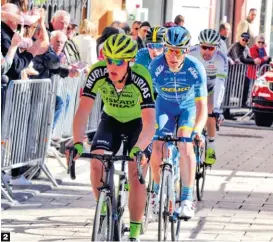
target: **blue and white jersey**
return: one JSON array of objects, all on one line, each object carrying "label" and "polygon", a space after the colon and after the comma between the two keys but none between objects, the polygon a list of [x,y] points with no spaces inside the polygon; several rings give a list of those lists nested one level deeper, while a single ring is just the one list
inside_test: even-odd
[{"label": "blue and white jersey", "polygon": [[139,64],[143,65],[144,67],[148,69],[149,66],[152,60],[149,54],[148,48],[143,48],[141,49],[137,52],[137,54],[135,60],[136,63]]},{"label": "blue and white jersey", "polygon": [[166,102],[166,105],[173,104],[178,104],[181,109],[195,106],[195,100],[201,99],[207,97],[207,81],[206,72],[204,66],[194,57],[186,55],[184,63],[182,67],[179,72],[171,72],[165,58],[165,55],[161,55],[152,61],[149,67],[149,71],[151,75],[153,80],[153,84],[158,94],[158,97]]}]

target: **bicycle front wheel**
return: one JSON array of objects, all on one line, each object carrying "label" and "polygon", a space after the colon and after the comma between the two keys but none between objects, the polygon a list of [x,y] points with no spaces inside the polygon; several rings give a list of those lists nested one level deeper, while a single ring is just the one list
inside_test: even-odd
[{"label": "bicycle front wheel", "polygon": [[206,168],[207,168],[204,162],[206,155],[204,151],[205,150],[202,150],[200,156],[200,161],[201,162],[197,163],[196,170],[196,190],[197,200],[200,201],[202,200],[204,194],[204,190],[206,178]]},{"label": "bicycle front wheel", "polygon": [[152,194],[152,190],[153,182],[152,180],[151,169],[149,165],[148,170],[148,176],[146,176],[147,192],[147,196],[145,208],[144,212],[144,216],[141,229],[141,234],[143,234],[147,231],[148,225],[150,219],[151,213],[151,208],[150,203]]},{"label": "bicycle front wheel", "polygon": [[100,193],[98,202],[97,203],[94,221],[93,228],[92,237],[92,241],[113,241],[113,227],[114,229],[113,222],[112,205],[111,198],[108,194],[108,191],[104,188]]},{"label": "bicycle front wheel", "polygon": [[169,181],[168,176],[169,171],[165,170],[167,169],[165,167],[162,171],[161,182],[160,196],[159,205],[159,210],[158,229],[158,241],[166,241],[168,237],[169,214],[169,209],[170,199],[168,193],[168,189],[169,189],[168,185]]}]

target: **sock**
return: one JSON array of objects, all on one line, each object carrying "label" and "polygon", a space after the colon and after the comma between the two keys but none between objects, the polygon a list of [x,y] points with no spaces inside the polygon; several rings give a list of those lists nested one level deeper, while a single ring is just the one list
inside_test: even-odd
[{"label": "sock", "polygon": [[159,184],[157,184],[154,180],[153,182],[153,193],[154,191],[157,195],[159,192]]},{"label": "sock", "polygon": [[141,221],[137,222],[133,221],[130,221],[130,234],[129,238],[135,238],[135,239],[139,238],[141,230],[142,223]]},{"label": "sock", "polygon": [[188,187],[184,187],[183,185],[181,199],[182,201],[187,200],[193,201],[193,188]]},{"label": "sock", "polygon": [[211,148],[215,150],[215,144],[214,140],[215,142],[215,137],[208,137],[208,139],[207,148]]}]

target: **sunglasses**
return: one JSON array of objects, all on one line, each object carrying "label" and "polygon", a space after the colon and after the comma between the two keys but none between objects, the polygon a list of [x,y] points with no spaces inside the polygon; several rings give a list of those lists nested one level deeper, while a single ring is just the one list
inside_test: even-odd
[{"label": "sunglasses", "polygon": [[165,48],[165,53],[170,55],[174,55],[178,57],[182,55],[183,54],[187,53],[187,50],[189,49],[175,49]]},{"label": "sunglasses", "polygon": [[117,66],[121,66],[122,65],[127,61],[123,59],[114,59],[108,58],[106,59],[108,64],[112,65],[113,64]]},{"label": "sunglasses", "polygon": [[152,49],[161,49],[165,46],[161,43],[148,43],[147,46],[147,48]]},{"label": "sunglasses", "polygon": [[249,41],[248,39],[244,39],[243,37],[242,41],[246,42],[250,42]]},{"label": "sunglasses", "polygon": [[147,33],[148,30],[147,29],[143,29],[143,32],[146,33]]},{"label": "sunglasses", "polygon": [[140,29],[137,27],[133,29],[138,30]]},{"label": "sunglasses", "polygon": [[205,46],[201,45],[201,47],[203,50],[207,50],[211,51],[215,50],[216,47],[210,46]]},{"label": "sunglasses", "polygon": [[262,41],[258,41],[259,44],[264,44],[266,43]]}]

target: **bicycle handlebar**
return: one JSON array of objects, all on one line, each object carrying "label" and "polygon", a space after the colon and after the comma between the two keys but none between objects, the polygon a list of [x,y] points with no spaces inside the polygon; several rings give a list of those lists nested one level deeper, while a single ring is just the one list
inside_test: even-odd
[{"label": "bicycle handlebar", "polygon": [[[110,162],[114,162],[123,160],[126,161],[134,161],[134,159],[129,157],[130,156],[118,155],[120,156],[105,154],[98,154],[84,153],[79,157],[84,158],[97,159],[101,161],[102,163],[103,161]],[[71,179],[74,180],[76,179],[75,164],[74,158],[76,155],[76,150],[73,148],[70,149],[69,163],[68,167],[67,174],[70,174]],[[137,167],[137,171],[138,177],[140,183],[144,185],[145,181],[142,174],[142,168],[141,163],[142,155],[144,154],[143,152],[139,152],[136,156]]]},{"label": "bicycle handlebar", "polygon": [[164,136],[154,136],[154,140],[156,140],[168,142],[172,142],[172,141],[176,142],[180,142],[191,143],[192,141],[192,139],[188,137],[177,137],[170,135],[166,135]]}]

